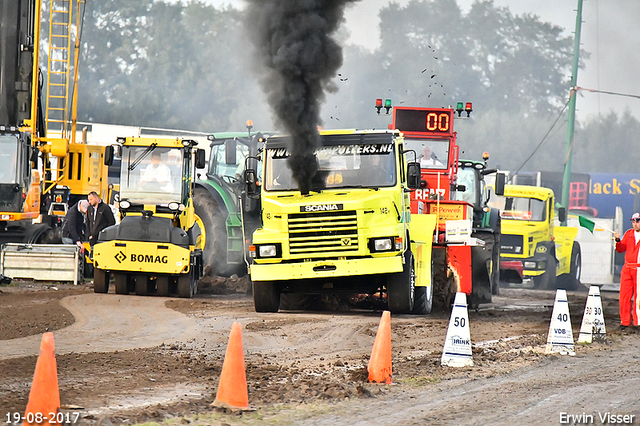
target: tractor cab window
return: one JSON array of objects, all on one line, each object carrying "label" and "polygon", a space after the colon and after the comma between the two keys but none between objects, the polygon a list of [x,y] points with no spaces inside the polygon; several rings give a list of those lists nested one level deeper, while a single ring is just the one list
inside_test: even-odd
[{"label": "tractor cab window", "polygon": [[449,148],[450,144],[449,140],[437,139],[417,139],[405,138],[405,149],[410,150],[415,150],[417,161],[421,164],[421,168],[441,170],[447,169],[447,165],[449,156]]},{"label": "tractor cab window", "polygon": [[241,180],[244,170],[245,164],[245,160],[249,155],[249,147],[243,143],[235,142],[235,155],[226,152],[233,145],[234,139],[229,139],[222,144],[213,146],[211,150],[210,167],[210,173],[214,175],[219,176],[226,180]]},{"label": "tractor cab window", "polygon": [[[339,188],[352,188],[356,187],[374,188],[395,186],[397,179],[395,145],[391,142],[386,143],[343,145],[337,144],[322,147],[315,151],[318,164],[318,172],[312,181],[312,189],[317,190]],[[276,191],[297,190],[298,186],[287,163],[290,155],[286,148],[267,148],[266,153],[265,174],[264,183],[266,191]]]},{"label": "tractor cab window", "polygon": [[464,201],[475,205],[478,201],[478,193],[479,189],[477,175],[474,169],[462,167],[458,169],[456,184],[459,189],[456,189],[453,199],[457,201]]},{"label": "tractor cab window", "polygon": [[120,182],[120,195],[122,200],[127,200],[132,203],[163,205],[173,202],[182,202],[183,189],[182,180],[183,172],[189,166],[184,160],[183,150],[178,148],[123,146],[122,150]]},{"label": "tractor cab window", "polygon": [[19,164],[18,153],[18,138],[12,135],[0,135],[0,184],[5,183],[17,183],[18,178],[17,175],[17,164]]},{"label": "tractor cab window", "polygon": [[501,218],[507,220],[538,221],[545,221],[547,216],[545,201],[533,198],[496,196],[493,200],[495,205],[501,212]]}]

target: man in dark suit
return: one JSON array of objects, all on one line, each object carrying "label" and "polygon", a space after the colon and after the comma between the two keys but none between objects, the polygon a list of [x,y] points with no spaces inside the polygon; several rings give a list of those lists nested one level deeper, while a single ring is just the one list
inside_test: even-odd
[{"label": "man in dark suit", "polygon": [[65,221],[62,230],[62,235],[63,243],[68,244],[73,244],[82,245],[82,241],[84,240],[85,230],[85,218],[87,210],[90,204],[87,200],[81,200],[69,208],[69,209],[65,217]]},{"label": "man in dark suit", "polygon": [[87,211],[87,230],[91,247],[97,242],[99,233],[104,229],[115,224],[115,219],[111,208],[101,200],[99,196],[96,192],[93,191],[89,193],[88,198],[90,205]]}]

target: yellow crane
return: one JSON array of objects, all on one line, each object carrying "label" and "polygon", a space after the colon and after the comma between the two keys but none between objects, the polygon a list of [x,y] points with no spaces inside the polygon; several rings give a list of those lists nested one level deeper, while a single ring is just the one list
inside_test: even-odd
[{"label": "yellow crane", "polygon": [[79,32],[81,25],[81,10],[84,0],[50,0],[48,9],[47,68],[45,73],[40,69],[39,56],[43,43],[40,32],[42,0],[2,0],[0,6],[0,242],[50,243],[59,241],[59,226],[69,205],[95,190],[103,198],[107,197],[107,168],[103,165],[104,147],[75,142],[76,128]]}]

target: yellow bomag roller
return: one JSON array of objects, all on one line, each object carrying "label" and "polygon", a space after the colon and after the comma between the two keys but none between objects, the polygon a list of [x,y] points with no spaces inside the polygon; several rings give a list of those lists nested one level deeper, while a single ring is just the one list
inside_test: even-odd
[{"label": "yellow bomag roller", "polygon": [[[94,271],[94,292],[107,293],[109,289],[110,274],[114,277],[116,293],[167,296],[176,294],[187,299],[196,293],[198,281],[202,275],[201,229],[197,223],[192,200],[196,168],[203,168],[205,164],[205,150],[195,148],[197,142],[185,139],[132,138],[118,138],[121,155],[120,194],[120,223],[105,229],[100,233],[93,250]],[[106,149],[105,164],[110,165],[113,159],[114,145]]]}]

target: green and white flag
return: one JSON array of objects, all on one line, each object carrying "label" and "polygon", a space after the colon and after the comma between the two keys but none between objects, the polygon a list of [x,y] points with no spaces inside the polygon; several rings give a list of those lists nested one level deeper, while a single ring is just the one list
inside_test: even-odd
[{"label": "green and white flag", "polygon": [[595,226],[595,222],[594,222],[588,218],[581,215],[578,216],[579,224],[580,226],[585,228],[588,229],[593,235],[593,233]]}]

